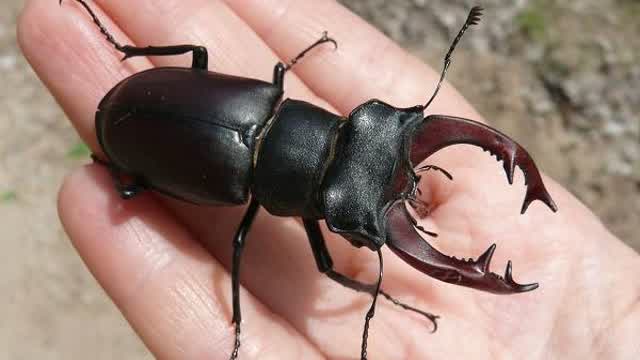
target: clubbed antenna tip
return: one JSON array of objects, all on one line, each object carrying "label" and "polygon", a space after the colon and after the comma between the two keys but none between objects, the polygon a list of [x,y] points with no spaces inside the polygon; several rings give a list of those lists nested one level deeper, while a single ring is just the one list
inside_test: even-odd
[{"label": "clubbed antenna tip", "polygon": [[480,6],[474,6],[471,10],[468,17],[467,22],[467,24],[472,25],[476,25],[480,22],[482,14],[484,10],[484,8]]}]

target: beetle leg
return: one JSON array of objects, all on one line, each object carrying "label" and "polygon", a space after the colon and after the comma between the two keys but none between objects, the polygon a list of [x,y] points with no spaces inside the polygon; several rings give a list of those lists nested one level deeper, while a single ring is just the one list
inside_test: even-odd
[{"label": "beetle leg", "polygon": [[378,295],[381,290],[381,285],[383,277],[383,260],[381,248],[377,248],[377,253],[379,261],[379,270],[378,279],[375,286],[374,292],[373,301],[366,315],[362,338],[361,353],[361,360],[367,360],[367,347],[368,335],[370,320],[374,317],[377,301]]},{"label": "beetle leg", "polygon": [[241,315],[239,285],[240,280],[239,275],[241,255],[245,244],[245,238],[256,216],[260,205],[255,199],[252,199],[246,212],[237,230],[233,243],[232,277],[232,291],[233,311],[232,322],[235,326],[235,339],[234,348],[229,360],[233,360],[237,358],[240,346],[241,322]]},{"label": "beetle leg", "polygon": [[275,66],[274,71],[274,79],[273,81],[275,85],[279,86],[280,89],[283,89],[284,77],[287,71],[294,67],[307,53],[316,47],[322,44],[329,42],[333,44],[335,49],[337,49],[338,45],[336,41],[333,38],[329,37],[327,31],[322,32],[322,37],[299,53],[297,56],[292,59],[286,64],[280,62]]},{"label": "beetle leg", "polygon": [[[376,284],[366,284],[348,277],[338,272],[333,269],[333,263],[329,252],[317,221],[312,219],[303,219],[304,226],[312,248],[317,267],[320,272],[325,274],[330,278],[343,286],[358,292],[364,292],[374,296],[376,293]],[[437,331],[437,320],[439,316],[421,310],[401,302],[390,295],[380,288],[378,293],[394,304],[406,310],[414,312],[423,316],[430,320],[433,325],[433,332]]]},{"label": "beetle leg", "polygon": [[115,188],[119,194],[122,199],[128,200],[146,190],[146,186],[140,181],[135,181],[129,184],[124,184],[124,183],[121,177],[121,173],[116,166],[111,163],[106,161],[99,158],[94,154],[92,154],[91,157],[94,162],[103,166],[107,167],[113,179]]},{"label": "beetle leg", "polygon": [[335,49],[337,49],[338,45],[336,41],[332,38],[328,37],[328,33],[329,32],[325,31],[322,33],[322,37],[299,53],[297,56],[290,60],[288,64],[285,65],[285,70],[289,70],[310,51],[316,47],[322,44],[329,42],[333,43]]},{"label": "beetle leg", "polygon": [[[136,47],[128,45],[122,45],[112,36],[93,11],[84,0],[74,0],[82,5],[89,14],[94,22],[98,27],[100,31],[106,38],[117,50],[125,54],[123,61],[129,58],[140,56],[160,56],[181,55],[189,52],[193,53],[192,67],[197,69],[208,70],[208,53],[205,47],[194,45],[182,45],[155,47],[154,46],[144,47]],[[60,0],[61,5],[63,0]]]},{"label": "beetle leg", "polygon": [[208,68],[208,52],[205,47],[196,45],[185,45],[162,46],[160,47],[153,46],[143,47],[136,47],[128,45],[125,45],[117,49],[125,54],[123,61],[130,58],[140,56],[169,56],[185,54],[191,52],[193,53],[192,68],[196,69],[207,70]]}]

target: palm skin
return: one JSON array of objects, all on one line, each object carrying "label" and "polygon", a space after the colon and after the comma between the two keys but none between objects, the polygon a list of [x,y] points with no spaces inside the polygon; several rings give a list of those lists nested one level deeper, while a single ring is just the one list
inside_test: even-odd
[{"label": "palm skin", "polygon": [[[433,209],[421,225],[441,236],[428,240],[443,252],[460,257],[476,257],[494,241],[498,246],[491,270],[500,273],[509,258],[513,260],[515,281],[541,283],[537,291],[509,296],[497,296],[438,282],[412,269],[385,248],[385,290],[406,302],[442,316],[438,332],[431,336],[429,321],[380,300],[369,338],[370,359],[552,359],[556,358],[633,359],[640,355],[636,339],[640,329],[640,263],[638,255],[614,238],[586,208],[548,177],[544,181],[561,211],[555,214],[536,201],[524,216],[518,214],[524,190],[520,176],[510,188],[498,163],[475,148],[463,146],[442,151],[428,161],[445,167],[455,177],[452,182],[436,172],[425,175],[420,188]],[[231,240],[243,208],[202,208],[146,193],[128,202],[118,199],[106,170],[91,164],[67,177],[59,198],[60,216],[68,234],[86,264],[152,352],[160,359],[227,359],[233,343],[230,291]],[[315,52],[287,76],[285,87],[289,97],[306,100],[343,114],[372,97],[401,107],[423,103],[438,75],[340,6],[332,1],[184,0],[101,1],[91,4],[119,42],[139,46],[193,43],[209,48],[211,70],[270,80],[272,68],[279,59],[289,59],[326,29],[341,45],[335,53],[329,48]],[[271,217],[262,210],[250,234],[242,265],[243,344],[240,359],[358,359],[363,319],[371,298],[341,287],[316,271],[302,225],[295,219]],[[35,70],[56,97],[85,141],[97,152],[92,116],[101,97],[122,78],[147,67],[172,65],[187,66],[189,60],[179,57],[136,58],[123,63],[77,4],[67,0],[61,9],[51,0],[29,0],[18,25],[20,44]],[[324,232],[338,270],[357,279],[372,281],[377,271],[377,257],[368,250],[354,250],[340,236]],[[480,116],[448,85],[427,111],[476,119]]]}]

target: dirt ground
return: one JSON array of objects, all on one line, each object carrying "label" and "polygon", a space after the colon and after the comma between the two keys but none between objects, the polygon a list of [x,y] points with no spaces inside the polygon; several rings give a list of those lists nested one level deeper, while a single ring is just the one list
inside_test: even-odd
[{"label": "dirt ground", "polygon": [[[475,28],[457,53],[449,78],[493,124],[513,136],[527,147],[546,172],[569,189],[593,209],[613,232],[636,249],[640,250],[640,144],[640,59],[640,3],[634,0],[527,1],[485,0],[486,16],[482,26]],[[0,256],[0,359],[145,359],[151,357],[92,278],[68,242],[58,220],[55,207],[56,192],[65,174],[88,160],[87,153],[55,102],[41,84],[21,55],[15,41],[15,22],[24,0],[3,0],[0,4],[0,72],[4,80],[0,90],[0,224],[3,231]],[[385,0],[343,0],[346,4],[428,63],[439,69],[449,41],[466,15],[468,1]],[[56,1],[52,1],[52,11],[57,11]]]}]

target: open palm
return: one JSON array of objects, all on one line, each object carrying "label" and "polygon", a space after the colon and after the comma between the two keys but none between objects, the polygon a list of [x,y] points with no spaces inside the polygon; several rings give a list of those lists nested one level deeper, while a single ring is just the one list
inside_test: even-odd
[{"label": "open palm", "polygon": [[[513,259],[516,282],[540,282],[539,290],[512,296],[492,295],[436,281],[408,266],[385,248],[385,290],[405,302],[441,316],[439,331],[432,336],[428,320],[380,300],[369,338],[370,359],[549,359],[556,358],[633,359],[640,355],[636,338],[640,328],[640,263],[638,255],[614,238],[585,207],[550,179],[544,179],[561,212],[554,214],[537,201],[524,216],[518,215],[524,189],[521,177],[509,188],[498,163],[476,148],[463,146],[442,151],[429,161],[444,167],[455,177],[453,182],[435,172],[425,175],[421,185],[423,196],[433,209],[421,225],[441,236],[428,240],[442,252],[459,257],[476,257],[494,241],[498,245],[492,269],[500,274],[499,266]],[[203,208],[146,193],[128,202],[118,198],[106,169],[91,164],[69,176],[61,190],[59,208],[62,222],[84,261],[152,352],[161,359],[228,359],[234,339],[231,317],[230,275],[232,237],[244,210],[240,208]],[[400,107],[424,103],[439,75],[335,2],[310,0],[195,0],[137,1],[103,0],[91,5],[119,42],[141,46],[192,43],[209,48],[211,71],[269,80],[276,62],[289,59],[327,30],[340,44],[339,50],[319,49],[286,77],[286,96],[317,104],[342,115],[370,98],[378,98]],[[296,219],[272,217],[262,210],[250,232],[242,266],[243,344],[240,359],[358,359],[363,319],[371,298],[339,286],[317,271],[302,225]],[[135,58],[123,63],[76,2],[66,1],[61,9],[53,0],[29,0],[19,24],[19,37],[23,52],[69,116],[82,138],[98,153],[93,116],[100,98],[119,81],[138,71],[156,66],[189,66],[186,57]],[[338,271],[364,281],[374,281],[378,266],[377,257],[367,250],[355,250],[338,235],[325,232]],[[445,87],[428,112],[480,119],[479,115],[449,85]]]}]

